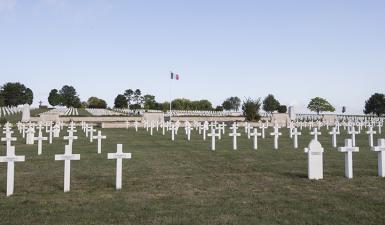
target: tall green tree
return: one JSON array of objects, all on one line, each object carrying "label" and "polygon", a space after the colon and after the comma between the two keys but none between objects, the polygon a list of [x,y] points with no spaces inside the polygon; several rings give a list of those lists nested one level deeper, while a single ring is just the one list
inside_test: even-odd
[{"label": "tall green tree", "polygon": [[259,121],[261,117],[259,113],[261,107],[261,103],[260,98],[259,98],[255,100],[251,98],[247,98],[243,103],[242,108],[243,114],[246,118],[246,120],[251,121]]},{"label": "tall green tree", "polygon": [[114,108],[116,108],[123,109],[128,108],[128,104],[127,99],[125,95],[119,94],[115,99],[114,104]]},{"label": "tall green tree", "polygon": [[59,93],[61,97],[61,105],[68,107],[80,108],[81,106],[81,102],[79,97],[77,93],[75,88],[71,86],[65,85],[64,85],[60,91],[59,92]]},{"label": "tall green tree", "polygon": [[222,106],[224,109],[229,111],[230,110],[238,111],[241,105],[241,99],[238,97],[230,97],[226,99],[222,104]]},{"label": "tall green tree", "polygon": [[130,105],[134,102],[133,101],[134,91],[131,89],[129,89],[125,91],[124,95],[126,98],[126,100],[129,106]]},{"label": "tall green tree", "polygon": [[385,114],[385,96],[384,94],[376,93],[372,95],[365,103],[364,113],[367,114],[374,114],[378,116],[379,117]]},{"label": "tall green tree", "polygon": [[144,109],[150,110],[149,109],[155,110],[156,108],[157,110],[157,103],[155,99],[155,96],[147,94],[143,96],[144,102]]},{"label": "tall green tree", "polygon": [[136,89],[134,93],[133,98],[134,102],[138,105],[141,105],[143,103],[143,99],[141,90],[140,89]]},{"label": "tall green tree", "polygon": [[88,108],[92,108],[105,109],[107,108],[107,104],[105,100],[95,97],[90,97],[87,102],[88,106]]},{"label": "tall green tree", "polygon": [[61,95],[60,95],[58,90],[56,89],[52,89],[49,94],[48,101],[51,106],[56,106],[60,105],[62,101],[61,100]]},{"label": "tall green tree", "polygon": [[275,99],[274,95],[270,94],[263,100],[263,110],[267,112],[272,113],[275,111],[277,111],[280,105],[279,101],[276,99]]},{"label": "tall green tree", "polygon": [[320,97],[316,97],[312,99],[311,99],[310,103],[309,103],[307,108],[311,111],[316,112],[319,114],[322,112],[334,112],[335,110],[335,108],[325,99]]},{"label": "tall green tree", "polygon": [[33,102],[33,94],[32,90],[28,88],[24,85],[18,82],[14,83],[9,82],[9,83],[4,84],[0,89],[0,95],[2,96],[4,103],[4,105],[9,106],[15,106],[23,104],[32,104]]}]

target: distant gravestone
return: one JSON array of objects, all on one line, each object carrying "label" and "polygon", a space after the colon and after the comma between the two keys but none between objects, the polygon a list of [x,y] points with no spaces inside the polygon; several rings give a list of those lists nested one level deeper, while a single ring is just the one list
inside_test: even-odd
[{"label": "distant gravestone", "polygon": [[307,149],[306,147],[304,152],[308,154],[308,178],[314,180],[318,180],[323,179],[323,154],[324,150],[318,140],[313,139],[310,143]]},{"label": "distant gravestone", "polygon": [[29,104],[25,104],[23,105],[22,116],[22,122],[29,122],[30,120],[30,106]]}]

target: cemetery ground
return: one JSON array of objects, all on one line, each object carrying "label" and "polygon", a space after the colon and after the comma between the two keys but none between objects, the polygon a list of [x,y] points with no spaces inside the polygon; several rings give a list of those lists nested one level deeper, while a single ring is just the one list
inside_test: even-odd
[{"label": "cemetery ground", "polygon": [[[300,148],[295,150],[286,128],[280,129],[283,134],[279,139],[279,150],[273,150],[273,139],[270,135],[258,140],[258,150],[252,150],[252,140],[248,140],[242,129],[237,151],[232,150],[232,138],[228,136],[228,129],[221,141],[217,141],[217,151],[210,151],[211,139],[204,140],[195,130],[189,143],[181,127],[174,143],[170,139],[170,134],[162,136],[161,131],[151,136],[142,127],[137,134],[134,129],[108,129],[102,130],[103,135],[107,135],[107,139],[103,141],[103,154],[97,155],[97,142],[90,143],[78,127],[79,140],[74,141],[73,152],[81,155],[81,161],[71,161],[71,192],[63,194],[63,161],[54,161],[54,154],[63,154],[66,141],[57,138],[52,145],[44,142],[42,155],[38,157],[36,144],[32,146],[24,145],[20,135],[15,143],[17,155],[26,155],[26,161],[15,163],[15,195],[6,199],[6,163],[0,163],[0,224],[383,224],[385,219],[385,180],[377,177],[377,153],[371,152],[368,146],[368,138],[366,134],[357,135],[357,145],[361,147],[360,152],[353,154],[354,170],[354,179],[350,180],[344,177],[344,154],[331,147],[331,137],[324,128],[319,139],[325,149],[324,158],[324,180],[312,181],[307,179],[307,155],[303,150],[311,140],[308,129],[304,128],[299,139]],[[116,160],[107,160],[107,153],[116,152],[117,143],[123,144],[123,152],[132,153],[132,159],[123,161],[123,190],[115,191],[115,176]],[[343,146],[344,138],[348,137],[341,127],[342,135],[338,136],[339,146]],[[1,145],[1,150],[5,155],[5,146]],[[271,127],[266,134],[273,132]]]}]

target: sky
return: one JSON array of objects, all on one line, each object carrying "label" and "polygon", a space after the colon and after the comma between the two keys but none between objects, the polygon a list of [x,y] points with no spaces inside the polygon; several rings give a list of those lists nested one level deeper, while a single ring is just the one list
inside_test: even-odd
[{"label": "sky", "polygon": [[[93,96],[104,99],[112,106],[115,97],[127,89],[140,89],[146,94],[153,94],[159,102],[167,101],[171,98],[184,97],[194,100],[207,99],[218,105],[229,96],[262,98],[271,93],[283,104],[295,106],[297,112],[304,112],[310,99],[317,96],[328,99],[340,112],[342,106],[346,106],[349,113],[361,113],[366,99],[376,92],[385,93],[385,0],[271,0],[267,1],[251,0],[142,0],[138,1],[122,0],[0,0],[0,84],[18,81],[34,90],[36,106],[40,100],[47,104],[47,98],[51,89],[71,85],[75,87],[83,101]],[[180,81],[170,81],[170,71],[180,74]]]}]

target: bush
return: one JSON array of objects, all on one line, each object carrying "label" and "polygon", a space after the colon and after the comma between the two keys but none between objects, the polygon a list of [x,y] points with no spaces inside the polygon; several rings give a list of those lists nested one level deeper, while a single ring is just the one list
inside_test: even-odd
[{"label": "bush", "polygon": [[246,120],[251,121],[259,121],[261,117],[259,113],[261,106],[261,102],[259,97],[257,100],[254,100],[250,98],[247,98],[243,103],[242,108],[243,114],[246,118]]},{"label": "bush", "polygon": [[0,119],[0,125],[3,126],[7,123],[7,119],[3,117],[1,118]]},{"label": "bush", "polygon": [[287,113],[287,106],[285,105],[280,105],[278,108],[278,113]]}]

